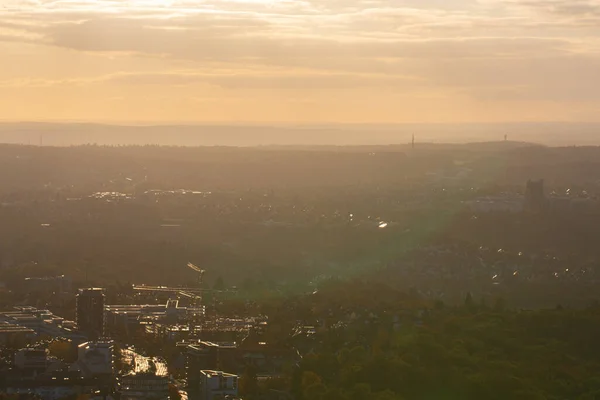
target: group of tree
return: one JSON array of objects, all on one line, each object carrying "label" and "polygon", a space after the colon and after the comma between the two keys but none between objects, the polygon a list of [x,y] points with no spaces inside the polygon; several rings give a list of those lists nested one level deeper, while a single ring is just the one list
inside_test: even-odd
[{"label": "group of tree", "polygon": [[[505,399],[590,400],[600,397],[600,379],[597,374],[600,366],[600,309],[596,303],[586,309],[570,309],[558,306],[554,309],[529,311],[508,309],[501,298],[489,305],[467,294],[463,305],[452,307],[439,301],[424,308],[418,303],[419,310],[406,310],[410,303],[399,306],[412,315],[421,315],[414,319],[401,319],[401,323],[394,323],[388,318],[364,318],[319,331],[313,341],[313,348],[305,354],[299,364],[277,380],[261,382],[264,391],[270,387],[287,389],[299,400],[344,400],[365,399],[398,400],[445,399],[454,400]],[[385,316],[390,310],[390,305],[372,300],[370,314]],[[314,314],[319,309],[313,296],[305,298]],[[288,318],[300,317],[293,309],[287,308]],[[377,303],[383,307],[377,312]]]}]

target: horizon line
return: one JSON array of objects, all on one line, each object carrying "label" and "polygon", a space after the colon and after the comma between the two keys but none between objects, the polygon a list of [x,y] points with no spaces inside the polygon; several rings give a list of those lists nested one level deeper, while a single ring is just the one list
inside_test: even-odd
[{"label": "horizon line", "polygon": [[0,124],[50,124],[97,125],[130,127],[140,126],[142,127],[179,126],[281,126],[300,127],[304,126],[308,127],[331,126],[457,126],[480,125],[486,126],[517,125],[563,125],[567,124],[580,125],[600,125],[600,121],[513,121],[463,122],[337,122],[333,121],[327,122],[297,122],[275,121],[109,121],[87,120],[20,120],[0,119]]}]

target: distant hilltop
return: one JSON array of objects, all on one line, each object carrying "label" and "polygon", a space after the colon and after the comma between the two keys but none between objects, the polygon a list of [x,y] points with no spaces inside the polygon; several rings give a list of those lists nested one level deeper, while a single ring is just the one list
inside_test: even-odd
[{"label": "distant hilltop", "polygon": [[410,144],[414,134],[417,147],[424,143],[500,142],[506,139],[516,142],[532,142],[553,146],[600,145],[600,124],[550,123],[472,124],[430,124],[370,125],[366,124],[346,125],[342,124],[304,125],[223,125],[219,124],[189,125],[118,125],[83,123],[6,122],[0,124],[0,143],[59,146],[94,144],[103,145],[144,145],[149,144],[183,146],[321,146],[391,145]]}]

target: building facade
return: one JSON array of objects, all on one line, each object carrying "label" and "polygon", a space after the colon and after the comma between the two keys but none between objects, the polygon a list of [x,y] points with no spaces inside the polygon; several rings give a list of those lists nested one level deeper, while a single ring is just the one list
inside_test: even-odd
[{"label": "building facade", "polygon": [[201,374],[200,400],[218,400],[225,399],[229,397],[234,398],[238,396],[238,375],[230,374],[219,371],[203,370]]},{"label": "building facade", "polygon": [[115,368],[115,346],[113,341],[107,340],[108,341],[88,342],[84,343],[78,346],[78,359],[74,366],[78,369],[87,377],[104,376],[108,376],[113,375]]},{"label": "building facade", "polygon": [[50,311],[27,306],[17,306],[13,310],[0,312],[0,332],[4,329],[5,331],[16,330],[15,327],[19,327],[33,331],[36,335],[43,335],[71,339],[77,342],[82,342],[84,338],[77,330],[75,322],[66,320],[64,318],[54,315]]},{"label": "building facade", "polygon": [[141,400],[145,399],[154,400],[169,400],[169,380],[168,376],[164,375],[163,376],[152,373],[134,373],[125,376],[122,378],[121,387],[121,400]]},{"label": "building facade", "polygon": [[100,288],[89,288],[85,289],[80,289],[76,299],[76,312],[77,324],[80,330],[86,334],[89,338],[94,340],[103,337],[105,333],[105,320],[104,307],[105,299],[104,290]]},{"label": "building facade", "polygon": [[40,350],[32,348],[25,348],[16,352],[14,358],[14,365],[21,370],[33,370],[41,372],[45,371],[48,365],[48,360],[46,350]]},{"label": "building facade", "polygon": [[185,364],[187,383],[187,388],[190,399],[195,399],[200,398],[201,387],[203,379],[202,370],[213,370],[230,368],[234,366],[237,349],[236,344],[228,343],[199,342],[199,343],[187,346]]}]

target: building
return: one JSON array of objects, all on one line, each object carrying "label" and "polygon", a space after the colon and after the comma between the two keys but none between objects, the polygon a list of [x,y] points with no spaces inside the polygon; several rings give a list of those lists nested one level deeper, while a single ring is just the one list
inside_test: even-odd
[{"label": "building", "polygon": [[544,179],[536,181],[528,180],[526,185],[526,189],[524,202],[525,210],[531,212],[540,212],[544,210],[545,204]]},{"label": "building", "polygon": [[26,330],[32,331],[38,335],[42,335],[67,338],[76,341],[81,341],[84,337],[76,330],[76,324],[72,321],[65,320],[64,318],[54,315],[50,311],[27,306],[19,306],[10,311],[6,311],[0,312],[0,331],[4,328],[15,331],[20,330],[15,327],[20,327],[21,331]]},{"label": "building", "polygon": [[[274,347],[265,342],[260,331],[260,327],[251,329],[248,335],[238,346],[238,356],[244,366],[253,366],[257,372],[269,375],[277,374],[281,373],[283,368],[287,364],[298,363],[297,354],[294,350],[290,349]],[[315,327],[311,327],[305,326],[304,329],[308,328],[305,332],[316,332]]]},{"label": "building", "polygon": [[149,321],[153,324],[157,322],[164,322],[170,325],[176,324],[180,321],[186,319],[188,314],[188,308],[179,306],[178,300],[170,300],[165,304],[151,305],[107,305],[104,307],[105,315],[105,325],[106,331],[128,336],[132,335],[139,330],[142,321]]},{"label": "building", "polygon": [[201,375],[200,400],[219,400],[228,398],[227,396],[235,398],[238,394],[238,376],[233,374],[228,374],[220,371],[202,370]]},{"label": "building", "polygon": [[190,325],[183,325],[173,324],[175,325],[155,323],[157,324],[150,324],[146,326],[145,331],[146,335],[151,335],[160,340],[165,340],[171,342],[180,342],[189,339],[191,332]]},{"label": "building", "polygon": [[203,340],[213,342],[236,342],[244,338],[252,327],[264,321],[260,317],[237,318],[228,318],[218,317],[204,322],[202,325],[202,336]]},{"label": "building", "polygon": [[122,400],[140,400],[145,399],[164,400],[168,400],[169,396],[169,381],[167,365],[158,359],[145,357],[129,349],[122,351],[123,355],[129,357],[134,368],[132,372],[122,378],[120,388]]},{"label": "building", "polygon": [[24,327],[16,324],[12,324],[8,322],[4,321],[0,321],[0,347],[13,347],[13,348],[22,346],[28,343],[33,340],[36,335],[34,330],[29,328]]},{"label": "building", "polygon": [[464,203],[471,212],[478,213],[518,213],[523,211],[524,207],[524,201],[522,197],[517,195],[501,195],[497,196],[491,196],[481,197],[473,200],[465,201]]},{"label": "building", "polygon": [[52,293],[57,294],[71,292],[72,279],[63,275],[50,277],[31,277],[25,278],[24,285],[24,289],[30,293]]},{"label": "building", "polygon": [[141,400],[145,399],[160,400],[169,400],[169,379],[167,375],[161,375],[150,372],[144,373],[134,373],[123,376],[121,384],[121,400]]},{"label": "building", "polygon": [[97,339],[104,336],[105,326],[104,306],[105,300],[104,290],[100,288],[88,288],[86,289],[80,289],[76,299],[76,312],[77,324],[80,330],[86,334],[91,339]]},{"label": "building", "polygon": [[188,389],[188,393],[191,399],[198,398],[201,389],[202,375],[201,371],[205,370],[232,369],[236,367],[237,346],[233,343],[198,342],[197,344],[187,345],[185,361],[185,366]]},{"label": "building", "polygon": [[6,380],[6,384],[3,388],[3,393],[17,397],[21,395],[27,398],[34,396],[43,400],[57,400],[72,397],[76,397],[83,394],[93,392],[96,383],[92,381],[86,381],[78,372],[70,371],[53,371],[53,372],[41,374],[31,377],[25,377],[21,374],[11,376]]},{"label": "building", "polygon": [[18,369],[23,370],[36,371],[41,372],[45,371],[48,365],[48,359],[47,354],[45,350],[40,350],[32,348],[25,348],[16,352],[14,358],[14,364]]},{"label": "building", "polygon": [[87,377],[106,376],[113,375],[115,368],[115,346],[113,340],[109,340],[105,341],[89,342],[80,344],[78,347],[78,360],[71,368],[80,371]]}]

